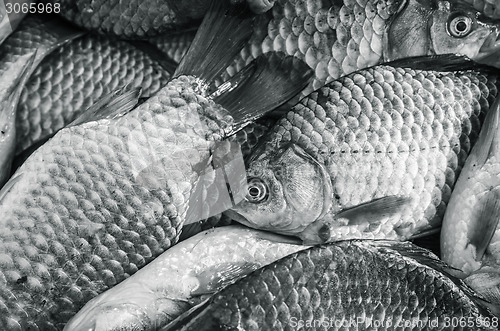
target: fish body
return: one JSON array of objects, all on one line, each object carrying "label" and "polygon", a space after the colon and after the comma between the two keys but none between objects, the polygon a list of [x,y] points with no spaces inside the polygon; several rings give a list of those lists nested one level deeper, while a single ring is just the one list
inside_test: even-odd
[{"label": "fish body", "polygon": [[486,118],[477,143],[471,152],[458,179],[445,214],[441,234],[441,253],[443,261],[464,272],[466,282],[476,291],[488,299],[496,311],[500,315],[500,229],[499,225],[500,217],[500,143],[500,134],[498,129],[500,125],[500,99],[498,99],[492,107]]},{"label": "fish body", "polygon": [[[2,211],[0,242],[0,329],[13,330],[35,329],[46,330],[59,329],[91,298],[122,281],[175,243],[186,220],[193,187],[200,181],[210,181],[208,177],[202,178],[204,171],[210,169],[211,154],[217,152],[215,143],[264,113],[284,103],[306,85],[311,74],[304,64],[296,80],[283,80],[284,67],[263,57],[243,71],[240,76],[229,82],[232,88],[228,91],[216,90],[216,97],[209,92],[211,78],[221,73],[250,34],[251,18],[224,2],[218,2],[205,17],[191,49],[178,67],[174,79],[139,106],[128,112],[112,112],[112,116],[95,121],[90,120],[66,127],[38,149],[22,164],[1,192],[0,207]],[[228,156],[229,160],[219,160],[219,167],[233,160]],[[216,38],[221,34],[228,38]],[[210,198],[218,200],[213,193]]]},{"label": "fish body", "polygon": [[[461,174],[458,179],[452,194],[443,222],[441,238],[441,249],[442,259],[450,265],[463,271],[468,275],[485,265],[500,265],[500,233],[497,229],[500,218],[495,203],[500,197],[498,191],[500,187],[500,163],[497,132],[499,122],[497,116],[489,116],[482,130],[490,132],[480,132],[484,138],[479,140],[466,161]],[[497,101],[495,108],[499,106]],[[491,112],[499,112],[496,109]],[[480,241],[478,236],[483,237]]]},{"label": "fish body", "polygon": [[101,97],[116,89],[127,85],[131,88],[142,87],[142,98],[148,98],[167,83],[173,71],[166,67],[158,60],[129,43],[95,35],[87,35],[71,41],[52,52],[38,65],[23,88],[18,106],[16,124],[17,128],[16,153],[20,153],[32,145],[47,138],[72,121]]},{"label": "fish body", "polygon": [[174,246],[129,278],[89,302],[66,326],[66,330],[154,330],[171,321],[190,307],[188,301],[205,294],[215,293],[219,288],[244,276],[252,271],[288,255],[307,248],[307,246],[279,243],[280,236],[239,226],[229,226],[205,231]]},{"label": "fish body", "polygon": [[53,18],[48,20],[42,16],[32,16],[25,19],[16,31],[0,44],[0,102],[1,106],[0,113],[0,187],[6,182],[10,175],[11,164],[15,153],[16,121],[17,108],[22,88],[38,63],[48,54],[61,45],[83,34],[83,32],[71,26]]},{"label": "fish body", "polygon": [[[355,72],[329,84],[310,95],[289,111],[269,132],[247,159],[248,192],[246,199],[227,212],[228,216],[251,227],[297,236],[314,243],[357,238],[370,239],[406,239],[431,228],[439,227],[457,177],[479,133],[484,117],[498,93],[499,80],[498,71],[489,67],[474,66],[467,68],[467,61],[451,56],[410,59]],[[443,70],[445,64],[451,66]]]},{"label": "fish body", "polygon": [[[293,254],[256,271],[219,292],[206,304],[177,324],[169,326],[162,330],[289,330],[293,329],[322,330],[336,330],[340,329],[359,330],[496,330],[498,319],[477,303],[471,290],[459,280],[449,276],[449,269],[431,253],[408,243],[363,241],[357,242],[345,241],[325,246],[315,247]],[[470,321],[470,324],[452,324],[451,320]]]},{"label": "fish body", "polygon": [[496,0],[465,0],[465,2],[467,2],[474,6],[474,8],[481,12],[485,15],[492,18],[496,19],[500,19],[500,3]]},{"label": "fish body", "polygon": [[[314,1],[300,0],[296,1],[284,0],[277,0],[271,10],[256,17],[252,37],[236,59],[227,69],[221,80],[226,80],[259,55],[272,51],[278,51],[295,56],[307,63],[315,72],[315,79],[301,95],[303,97],[327,83],[357,70],[385,62],[406,57],[453,53],[466,55],[476,61],[499,51],[499,23],[483,19],[478,11],[470,7],[446,1],[385,0],[341,1],[332,0]],[[162,36],[152,41],[159,49],[170,48],[173,40],[168,36]]]},{"label": "fish body", "polygon": [[[171,30],[193,26],[198,24],[210,7],[211,0],[190,0],[186,1],[168,0],[149,0],[145,1],[133,0],[101,0],[97,1],[93,0],[56,0],[52,2],[60,5],[59,14],[78,25],[86,29],[127,39],[144,39],[148,37],[156,36]],[[231,3],[239,4],[247,2],[250,9],[258,13],[265,12],[271,8],[275,1],[263,0],[235,0]]]}]

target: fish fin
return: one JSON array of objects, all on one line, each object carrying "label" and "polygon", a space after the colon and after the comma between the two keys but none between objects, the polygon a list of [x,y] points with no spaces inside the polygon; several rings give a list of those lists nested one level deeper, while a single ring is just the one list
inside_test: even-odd
[{"label": "fish fin", "polygon": [[154,45],[149,42],[140,40],[125,41],[130,44],[139,50],[145,53],[152,59],[160,64],[162,68],[166,70],[171,76],[175,71],[178,65],[178,63],[172,59]]},{"label": "fish fin", "polygon": [[249,39],[253,31],[253,18],[245,6],[234,6],[230,4],[228,0],[213,0],[210,7],[205,16],[189,49],[186,54],[182,59],[174,74],[174,78],[181,75],[192,75],[210,84],[227,68]]},{"label": "fish fin", "polygon": [[497,316],[500,316],[500,274],[497,270],[493,269],[489,270],[485,268],[481,268],[470,275],[465,278],[464,282],[468,285],[477,293],[487,301],[483,303]]},{"label": "fish fin", "polygon": [[272,52],[261,55],[217,89],[211,96],[215,102],[219,104],[229,111],[235,120],[234,131],[238,131],[241,128],[291,99],[306,87],[312,78],[314,73],[306,63],[299,59],[292,56],[287,56],[281,52]]},{"label": "fish fin", "polygon": [[451,54],[442,54],[444,55],[421,56],[410,57],[406,58],[383,63],[383,65],[388,65],[393,67],[408,68],[416,70],[432,70],[445,72],[448,71],[457,71],[478,70],[486,72],[498,72],[499,69],[482,64],[480,64],[463,55]]},{"label": "fish fin", "polygon": [[[470,167],[477,169],[483,166],[491,157],[500,152],[499,148],[500,132],[500,95],[495,101],[487,113],[483,123],[484,123],[478,138],[467,160],[471,164]],[[461,172],[462,175],[466,171],[475,171],[468,167]]]},{"label": "fish fin", "polygon": [[196,276],[199,282],[199,286],[191,292],[192,296],[207,294],[211,294],[217,292],[228,285],[234,283],[234,282],[259,268],[258,264],[247,262],[240,263],[223,263],[213,267],[198,274]]},{"label": "fish fin", "polygon": [[330,242],[332,231],[334,228],[338,226],[334,218],[330,215],[326,215],[322,218],[318,219],[312,223],[307,226],[299,235],[303,245],[313,245],[324,244]]},{"label": "fish fin", "polygon": [[468,235],[469,240],[468,244],[473,245],[476,249],[475,260],[480,262],[493,236],[497,229],[498,223],[500,219],[500,189],[496,189],[486,193],[486,195],[479,197],[477,203],[479,210],[474,213],[474,224],[477,226],[470,227]]},{"label": "fish fin", "polygon": [[281,52],[271,52],[259,56],[234,76],[222,85],[211,95],[214,101],[229,111],[236,122],[234,132],[241,128],[291,99],[308,85],[314,73],[310,67],[303,61],[293,56],[287,56]]},{"label": "fish fin", "polygon": [[343,218],[348,220],[348,225],[356,225],[366,223],[372,223],[380,221],[380,219],[385,217],[400,213],[403,209],[411,203],[411,198],[399,196],[388,196],[380,198],[343,210],[334,216],[337,219]]},{"label": "fish fin", "polygon": [[430,236],[437,234],[441,231],[441,226],[437,226],[439,227],[427,228],[429,229],[424,229],[412,235],[407,239],[410,240],[418,239]]},{"label": "fish fin", "polygon": [[103,96],[85,111],[77,117],[70,123],[65,126],[66,128],[83,124],[89,122],[104,119],[111,119],[123,116],[133,110],[137,103],[141,94],[141,88],[128,89],[128,85],[115,90]]},{"label": "fish fin", "polygon": [[22,173],[16,173],[10,178],[0,190],[0,203],[2,202],[8,192],[12,189],[14,185],[22,179],[23,175]]},{"label": "fish fin", "polygon": [[266,231],[260,231],[256,230],[256,237],[261,240],[275,242],[273,243],[278,243],[296,245],[303,245],[303,241],[298,238]]}]

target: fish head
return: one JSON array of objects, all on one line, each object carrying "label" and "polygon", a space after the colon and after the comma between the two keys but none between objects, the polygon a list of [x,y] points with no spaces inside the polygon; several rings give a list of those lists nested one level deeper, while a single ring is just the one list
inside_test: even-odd
[{"label": "fish head", "polygon": [[247,178],[248,182],[245,199],[225,213],[235,220],[250,227],[288,235],[297,235],[308,225],[324,215],[330,208],[332,203],[331,184],[330,177],[322,164],[315,160],[312,156],[296,145],[291,144],[281,149],[276,153],[264,153],[256,157],[251,158],[248,163]]},{"label": "fish head", "polygon": [[487,17],[466,3],[443,1],[417,0],[409,0],[397,11],[391,19],[384,35],[384,60],[389,61],[416,56],[454,54],[465,55],[474,60],[479,61],[496,52],[500,49],[500,22]]},{"label": "fish head", "polygon": [[492,54],[500,51],[500,21],[496,21],[487,17],[472,7],[465,4],[440,1],[437,8],[433,14],[430,30],[430,35],[433,51],[437,54],[444,54],[453,53],[465,55],[474,60],[479,61]]}]

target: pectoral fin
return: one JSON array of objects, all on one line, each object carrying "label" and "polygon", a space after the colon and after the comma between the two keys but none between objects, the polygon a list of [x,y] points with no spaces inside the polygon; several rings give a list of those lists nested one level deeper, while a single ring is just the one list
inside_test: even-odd
[{"label": "pectoral fin", "polygon": [[258,264],[247,262],[240,263],[226,263],[215,266],[196,275],[196,277],[199,281],[199,287],[191,292],[193,296],[197,295],[210,294],[217,292],[222,288],[249,274],[253,271],[259,268]]},{"label": "pectoral fin", "polygon": [[469,245],[473,245],[476,249],[476,261],[481,261],[482,258],[497,228],[500,217],[500,189],[495,189],[478,199],[476,212],[474,214],[472,221],[475,226],[471,226],[468,233]]},{"label": "pectoral fin", "polygon": [[348,221],[348,225],[354,225],[374,223],[378,222],[382,219],[399,213],[407,206],[411,203],[411,198],[398,196],[386,196],[388,197],[379,198],[342,211],[335,216],[336,219],[345,219]]}]

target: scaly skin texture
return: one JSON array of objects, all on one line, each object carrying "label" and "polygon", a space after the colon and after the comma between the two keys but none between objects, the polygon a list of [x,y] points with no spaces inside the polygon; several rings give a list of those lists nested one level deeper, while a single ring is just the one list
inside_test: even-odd
[{"label": "scaly skin texture", "polygon": [[252,271],[298,251],[306,249],[307,246],[278,243],[279,236],[239,226],[231,226],[206,231],[176,245],[168,250],[131,277],[89,302],[66,326],[67,330],[105,329],[110,330],[138,330],[137,325],[141,326],[140,330],[153,330],[167,323],[189,308],[188,300],[198,296],[201,291],[210,294],[217,291],[218,287],[226,284],[217,282],[225,278],[225,282],[232,281],[245,276]]},{"label": "scaly skin texture", "polygon": [[[114,35],[126,39],[142,39],[159,35],[166,32],[184,27],[195,26],[204,16],[211,4],[211,0],[148,0],[144,1],[136,0],[52,0],[52,2],[61,4],[60,15],[81,27],[101,33]],[[254,13],[261,13],[270,9],[275,1],[259,0],[230,0],[232,4],[241,4],[246,2]]]},{"label": "scaly skin texture", "polygon": [[500,19],[500,2],[497,0],[461,0],[468,3],[469,3],[474,6],[474,8],[480,11],[486,15],[487,16],[496,19]]},{"label": "scaly skin texture", "polygon": [[[199,318],[200,324],[194,326],[191,330],[296,330],[301,327],[308,330],[324,330],[343,327],[349,330],[481,330],[478,318],[493,319],[488,315],[483,315],[471,299],[453,282],[440,272],[389,249],[377,247],[377,242],[343,242],[323,247],[315,247],[292,255],[265,267],[221,291]],[[453,318],[476,321],[471,328],[444,326]],[[397,328],[398,323],[410,323],[407,327]]]},{"label": "scaly skin texture", "polygon": [[20,153],[34,143],[47,137],[63,127],[88,108],[98,99],[116,89],[129,84],[130,88],[142,87],[142,97],[150,97],[168,82],[170,75],[158,62],[127,42],[113,40],[106,37],[88,35],[65,44],[45,58],[36,69],[31,76],[23,89],[19,103],[16,122],[17,130],[17,142],[16,153]]},{"label": "scaly skin texture", "polygon": [[148,41],[158,47],[162,51],[175,61],[179,63],[182,58],[186,53],[194,38],[196,34],[196,28],[188,31],[176,33],[169,34],[165,34],[154,38],[149,39]]},{"label": "scaly skin texture", "polygon": [[[445,1],[418,3],[412,0],[322,0],[277,0],[272,9],[256,18],[252,37],[218,82],[224,82],[261,54],[273,51],[278,51],[298,57],[309,65],[315,72],[314,80],[300,95],[304,97],[328,83],[345,75],[387,61],[405,57],[454,53],[467,55],[473,59],[485,39],[495,28],[494,23],[477,24],[472,34],[456,39],[447,32],[447,23],[458,13],[463,13],[465,9],[452,6],[448,8],[449,2]],[[172,45],[184,45],[184,38],[189,38],[189,33],[182,36],[163,36],[150,41],[162,50],[171,49]],[[410,4],[425,13],[420,16],[412,15]],[[415,35],[407,36],[411,32],[408,26],[417,26]],[[477,12],[470,8],[466,14],[473,17]],[[408,46],[401,39],[405,38],[412,40]],[[403,16],[402,21],[394,20]],[[436,10],[438,3],[441,9]],[[490,58],[487,63],[495,60]],[[391,30],[391,36],[386,34]]]},{"label": "scaly skin texture", "polygon": [[[38,56],[52,46],[58,41],[59,34],[55,31],[46,28],[47,21],[43,17],[37,16],[31,16],[23,21],[14,34],[13,34],[1,44],[0,59],[0,74],[2,78],[0,81],[0,93],[4,93],[6,89],[25,67],[30,55],[34,54],[38,50]],[[21,59],[25,60],[18,63]]]},{"label": "scaly skin texture", "polygon": [[193,77],[180,76],[132,112],[118,119],[99,121],[64,129],[34,153],[18,170],[19,178],[4,197],[0,206],[2,217],[0,221],[0,328],[7,330],[35,329],[50,330],[61,327],[88,300],[131,275],[177,241],[192,186],[197,177],[194,167],[207,162],[210,140],[221,139],[231,120],[224,109],[205,98],[197,80]]},{"label": "scaly skin texture", "polygon": [[96,31],[100,33],[114,35],[122,38],[139,39],[155,36],[166,31],[185,26],[191,25],[202,19],[210,4],[208,0],[190,0],[181,2],[176,0],[149,0],[145,1],[133,0],[122,0],[102,1],[86,0],[82,1],[68,0],[53,0],[61,5],[60,15],[86,29]]},{"label": "scaly skin texture", "polygon": [[[298,235],[321,214],[321,209],[297,210],[303,217],[279,217],[282,210],[290,210],[302,201],[326,201],[331,203],[325,218],[333,218],[341,211],[375,199],[390,196],[406,197],[411,199],[398,213],[382,215],[375,223],[368,215],[362,222],[348,224],[347,219],[333,219],[331,240],[362,238],[406,239],[424,229],[439,226],[456,179],[479,133],[484,116],[498,93],[498,75],[486,71],[440,72],[377,66],[347,76],[324,87],[303,100],[282,118],[270,132],[261,148],[253,153],[247,168],[247,177],[263,180],[268,187],[269,197],[265,200],[255,203],[244,201],[232,209],[246,218],[250,226],[263,229],[279,229],[281,233]],[[324,181],[316,178],[314,184],[305,183],[295,159],[283,165],[276,159],[291,143],[299,147],[318,162],[328,175],[332,188],[330,192],[323,191]],[[287,195],[282,192],[293,191],[297,186],[308,190]]]}]

